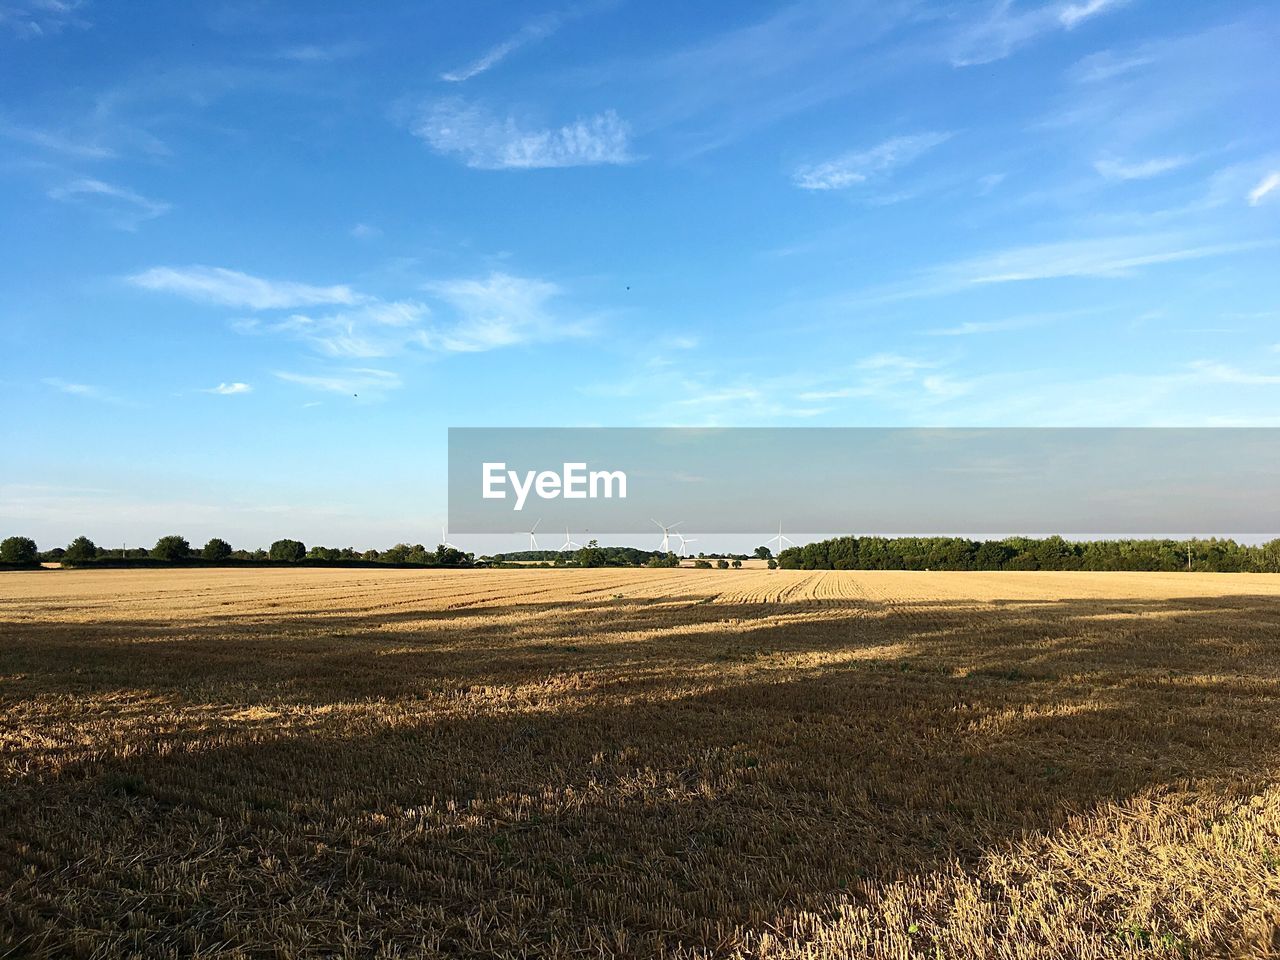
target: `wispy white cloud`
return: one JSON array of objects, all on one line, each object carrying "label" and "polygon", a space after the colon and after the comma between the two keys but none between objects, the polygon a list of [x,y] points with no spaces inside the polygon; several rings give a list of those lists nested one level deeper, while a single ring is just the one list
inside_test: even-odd
[{"label": "wispy white cloud", "polygon": [[825,162],[801,166],[794,171],[792,179],[795,186],[809,190],[826,190],[841,189],[866,182],[872,178],[913,161],[950,138],[950,133],[931,132],[889,139],[869,149],[847,153]]},{"label": "wispy white cloud", "polygon": [[1264,244],[1257,242],[1244,242],[1217,244],[1188,244],[1179,237],[1125,236],[1024,246],[962,261],[943,269],[941,273],[967,285],[985,285],[1046,279],[1094,277],[1107,278],[1131,276],[1142,267],[1214,257],[1255,249]]},{"label": "wispy white cloud", "polygon": [[[323,286],[264,279],[228,269],[202,266],[185,268],[156,267],[126,279],[137,287],[181,295],[197,301],[257,311],[259,315],[235,319],[231,326],[238,332],[251,335],[281,336],[307,343],[323,356],[350,360],[394,357],[413,349],[444,353],[481,352],[524,344],[585,335],[591,331],[591,318],[564,316],[552,303],[564,291],[551,281],[496,272],[480,278],[456,278],[428,283],[423,289],[437,299],[440,315],[428,304],[416,299],[388,300],[358,292],[345,285]],[[312,306],[335,307],[325,311],[306,310]]]},{"label": "wispy white cloud", "polygon": [[892,371],[899,373],[911,373],[919,370],[932,368],[937,366],[937,362],[910,357],[899,354],[882,352],[867,357],[857,362],[856,368],[861,370]]},{"label": "wispy white cloud", "polygon": [[364,44],[352,41],[346,41],[327,44],[305,44],[282,48],[275,53],[276,59],[300,63],[328,63],[352,58],[362,53],[366,48]]},{"label": "wispy white cloud", "polygon": [[1105,237],[1052,243],[1035,243],[952,262],[926,272],[923,279],[900,292],[901,297],[925,296],[958,291],[967,287],[1068,278],[1117,278],[1134,275],[1147,266],[1224,256],[1271,245],[1265,242],[1209,243],[1189,242],[1186,237],[1154,236]]},{"label": "wispy white cloud", "polygon": [[332,304],[355,305],[363,299],[346,285],[318,286],[290,281],[270,280],[223,268],[196,265],[187,267],[156,267],[125,278],[129,283],[140,288],[179,295],[192,300],[224,306],[262,310],[283,309]]},{"label": "wispy white cloud", "polygon": [[1155,157],[1147,160],[1127,163],[1113,158],[1103,158],[1094,162],[1094,169],[1105,179],[1123,181],[1149,179],[1182,168],[1191,162],[1191,158],[1184,156]]},{"label": "wispy white cloud", "polygon": [[589,331],[589,321],[563,318],[552,308],[552,301],[563,293],[557,284],[545,280],[496,273],[480,278],[458,278],[430,283],[424,288],[439,302],[440,312],[417,300],[383,301],[371,298],[355,307],[326,314],[296,313],[275,321],[250,318],[235,325],[242,333],[281,334],[305,341],[328,357],[369,359],[396,356],[411,348],[444,353],[480,352],[581,335]]},{"label": "wispy white cloud", "polygon": [[350,394],[354,397],[364,393],[366,397],[377,397],[402,385],[399,375],[391,371],[373,368],[350,368],[319,374],[303,374],[279,370],[274,374],[280,380],[323,392]]},{"label": "wispy white cloud", "polygon": [[1016,8],[1014,0],[997,0],[986,17],[966,25],[954,39],[951,61],[957,67],[981,65],[1002,59],[1041,36],[1059,30],[1071,30],[1092,18],[1122,5],[1126,0],[1081,0],[1077,2],[1051,2],[1029,9]]},{"label": "wispy white cloud", "polygon": [[1072,29],[1081,22],[1119,4],[1122,0],[1083,0],[1083,2],[1069,3],[1059,9],[1058,14],[1058,20],[1066,29]]},{"label": "wispy white cloud", "polygon": [[700,338],[687,334],[668,336],[662,341],[661,345],[676,350],[692,350],[697,348],[700,344]]},{"label": "wispy white cloud", "polygon": [[249,384],[242,382],[224,382],[215,387],[207,388],[201,392],[225,396],[245,394],[252,392],[252,388]]},{"label": "wispy white cloud", "polygon": [[67,394],[89,397],[95,397],[99,395],[99,389],[91,385],[70,382],[57,378],[46,378],[42,381],[47,385]]},{"label": "wispy white cloud", "polygon": [[787,378],[757,379],[752,384],[736,383],[710,383],[694,378],[681,380],[663,388],[653,410],[653,421],[668,426],[724,426],[775,421],[810,420],[829,411],[829,406],[815,404],[798,396]]},{"label": "wispy white cloud", "polygon": [[1037,128],[1064,136],[1064,147],[1123,155],[1168,156],[1170,144],[1178,144],[1180,154],[1194,136],[1206,155],[1230,149],[1231,140],[1244,134],[1253,139],[1250,127],[1240,128],[1230,120],[1264,110],[1275,97],[1271,78],[1274,53],[1270,24],[1260,18],[1247,16],[1203,29],[1144,41],[1079,60],[1068,72],[1059,103]]},{"label": "wispy white cloud", "polygon": [[458,318],[455,323],[423,334],[423,343],[431,348],[453,352],[476,352],[524,343],[585,335],[589,330],[589,323],[581,320],[564,320],[551,311],[548,303],[563,292],[557,284],[545,280],[517,277],[502,273],[494,273],[483,279],[457,279],[430,284],[427,289],[448,304]]},{"label": "wispy white cloud", "polygon": [[634,160],[630,148],[630,127],[611,109],[558,127],[540,128],[510,116],[499,116],[484,108],[457,100],[437,101],[424,108],[412,126],[412,132],[438,153],[457,156],[469,167],[488,170],[553,168],[630,163]]},{"label": "wispy white cloud", "polygon": [[239,332],[254,334],[281,334],[304,341],[326,356],[365,359],[394,356],[402,352],[411,343],[419,342],[423,334],[420,324],[431,313],[428,305],[415,301],[381,301],[366,297],[366,302],[349,309],[319,315],[295,313],[278,320],[246,319],[238,321],[233,325]]},{"label": "wispy white cloud", "polygon": [[1145,268],[1172,263],[1228,256],[1280,245],[1280,241],[1257,240],[1226,243],[1207,243],[1192,237],[1176,234],[1143,234],[1100,237],[1017,246],[943,264],[920,271],[910,280],[866,291],[862,296],[840,301],[845,307],[852,303],[883,303],[940,296],[1003,284],[1074,278],[1120,279],[1136,276]]},{"label": "wispy white cloud", "polygon": [[1072,82],[1082,84],[1097,84],[1133,72],[1153,63],[1156,59],[1150,54],[1117,55],[1114,51],[1107,50],[1089,55],[1076,62],[1068,72],[1068,77]]},{"label": "wispy white cloud", "polygon": [[80,13],[86,5],[85,0],[6,0],[0,7],[0,27],[6,27],[19,37],[25,39],[32,39],[55,34],[69,26],[87,27],[88,23]]},{"label": "wispy white cloud", "polygon": [[465,66],[441,74],[440,78],[446,82],[460,83],[486,72],[496,66],[517,50],[547,38],[556,33],[567,20],[579,15],[583,11],[574,11],[567,14],[554,13],[541,16],[531,20],[513,34],[490,48],[475,60]]},{"label": "wispy white cloud", "polygon": [[99,137],[89,137],[83,138],[56,131],[20,126],[5,122],[0,122],[0,135],[8,139],[47,151],[85,160],[102,160],[114,158],[118,155],[116,149],[101,142]]},{"label": "wispy white cloud", "polygon": [[1191,376],[1203,382],[1253,386],[1265,386],[1280,385],[1280,375],[1259,373],[1243,370],[1232,365],[1210,360],[1197,360],[1187,365]]},{"label": "wispy white cloud", "polygon": [[1076,378],[1056,376],[1049,370],[1012,371],[983,381],[983,390],[971,392],[969,401],[941,406],[931,419],[936,426],[951,424],[1015,426],[1277,426],[1280,422],[1272,412],[1259,412],[1257,390],[1280,388],[1280,375],[1245,369],[1217,361],[1199,359],[1170,369],[1147,372],[1121,372]]},{"label": "wispy white cloud", "polygon": [[989,194],[1002,184],[1007,177],[1007,173],[995,173],[981,176],[978,180],[979,194],[984,196]]},{"label": "wispy white cloud", "polygon": [[370,241],[378,239],[382,236],[382,230],[375,226],[363,222],[357,224],[351,229],[350,234],[353,238],[362,241]]},{"label": "wispy white cloud", "polygon": [[1280,170],[1268,174],[1251,190],[1248,196],[1248,201],[1251,206],[1257,206],[1274,193],[1280,186]]},{"label": "wispy white cloud", "polygon": [[94,385],[67,381],[61,378],[52,377],[42,379],[44,384],[62,393],[73,396],[95,401],[114,404],[125,404],[123,400],[110,392]]},{"label": "wispy white cloud", "polygon": [[800,401],[812,402],[852,399],[886,398],[910,387],[923,388],[926,380],[932,383],[931,393],[942,393],[951,381],[948,377],[935,372],[942,365],[940,361],[887,352],[881,352],[863,358],[855,363],[850,371],[824,377],[822,385],[803,390],[796,395]]},{"label": "wispy white cloud", "polygon": [[987,321],[967,321],[951,326],[931,329],[923,331],[926,336],[958,337],[1015,331],[1043,325],[1052,319],[1052,315],[1026,315]]},{"label": "wispy white cloud", "polygon": [[912,64],[919,62],[922,44],[904,40],[910,23],[922,20],[918,0],[793,0],[768,6],[768,11],[759,19],[724,18],[728,26],[659,58],[642,54],[617,60],[592,73],[592,80],[605,83],[637,84],[651,92],[651,107],[636,107],[636,128],[653,133],[679,158],[686,159],[717,149],[790,116],[794,116],[857,91],[892,83]]},{"label": "wispy white cloud", "polygon": [[132,190],[92,178],[80,178],[49,190],[49,197],[62,202],[90,203],[100,208],[120,229],[134,231],[143,222],[162,216],[171,209],[170,204],[150,199]]}]

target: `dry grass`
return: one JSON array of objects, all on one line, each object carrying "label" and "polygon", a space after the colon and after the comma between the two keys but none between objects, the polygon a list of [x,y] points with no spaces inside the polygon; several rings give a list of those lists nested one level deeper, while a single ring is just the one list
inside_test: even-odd
[{"label": "dry grass", "polygon": [[1280,578],[1262,576],[654,571],[260,571],[35,572],[0,576],[0,954],[27,957],[811,957],[1032,958],[1263,956],[1280,954]]}]

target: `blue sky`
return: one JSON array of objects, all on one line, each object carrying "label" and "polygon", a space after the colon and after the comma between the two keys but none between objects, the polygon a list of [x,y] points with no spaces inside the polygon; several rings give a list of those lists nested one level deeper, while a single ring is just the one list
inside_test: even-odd
[{"label": "blue sky", "polygon": [[0,378],[6,399],[0,526],[52,545],[84,532],[104,543],[145,543],[170,531],[253,546],[281,536],[360,546],[439,539],[447,426],[709,425],[1078,426],[1280,424],[1280,12],[1270,3],[1193,4],[1132,0],[643,4],[618,0],[554,3],[265,4],[0,0]]}]

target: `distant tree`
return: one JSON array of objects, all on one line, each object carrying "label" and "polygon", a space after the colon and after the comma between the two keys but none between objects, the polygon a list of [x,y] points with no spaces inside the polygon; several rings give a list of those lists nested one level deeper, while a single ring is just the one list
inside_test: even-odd
[{"label": "distant tree", "polygon": [[694,561],[693,566],[700,569],[711,569],[712,565],[708,560],[702,559],[698,559]]},{"label": "distant tree", "polygon": [[298,562],[304,559],[307,552],[305,544],[297,540],[283,539],[272,543],[269,552],[270,559],[274,561]]},{"label": "distant tree", "polygon": [[679,557],[675,554],[671,552],[664,553],[655,553],[647,562],[647,567],[666,568],[674,568],[680,565]]},{"label": "distant tree", "polygon": [[[473,561],[474,557],[455,548],[440,544],[437,549],[434,559],[435,563],[442,566],[469,566]],[[426,562],[431,562],[430,558]]]},{"label": "distant tree", "polygon": [[189,559],[190,553],[190,545],[185,538],[175,535],[160,537],[151,551],[151,556],[156,559],[171,562]]},{"label": "distant tree", "polygon": [[316,560],[327,562],[332,562],[340,559],[341,554],[339,550],[335,548],[328,548],[321,546],[313,546],[307,553],[307,559]]},{"label": "distant tree", "polygon": [[380,557],[379,551],[375,549],[370,549],[361,554],[361,559],[368,561],[377,561]]},{"label": "distant tree", "polygon": [[79,536],[69,544],[62,558],[62,562],[74,565],[91,561],[97,558],[97,547],[88,537]]},{"label": "distant tree", "polygon": [[976,550],[974,560],[976,568],[982,570],[1001,570],[1016,554],[1015,549],[1006,543],[995,541],[985,541]]},{"label": "distant tree", "polygon": [[204,560],[216,562],[224,561],[232,556],[233,551],[229,543],[216,537],[209,540],[203,548],[201,554]]},{"label": "distant tree", "polygon": [[859,549],[859,543],[857,538],[847,536],[837,538],[831,542],[827,554],[827,559],[833,569],[854,569],[857,564]]},{"label": "distant tree", "polygon": [[767,560],[772,557],[772,552],[770,548],[762,545],[755,548],[754,554],[754,558]]},{"label": "distant tree", "polygon": [[768,569],[773,570],[778,568],[778,562],[774,559],[770,557],[767,561],[767,565]]},{"label": "distant tree", "polygon": [[716,561],[716,566],[720,569],[729,569],[731,563],[726,559],[720,559]]},{"label": "distant tree", "polygon": [[579,549],[575,555],[575,561],[579,567],[602,567],[606,565],[607,557],[606,552],[599,547],[597,540],[591,539],[586,546]]},{"label": "distant tree", "polygon": [[741,569],[742,565],[742,559],[734,558],[731,563],[732,568],[737,569]]},{"label": "distant tree", "polygon": [[407,562],[411,549],[409,545],[402,543],[398,543],[393,546],[382,553],[379,559],[384,562],[396,564]]},{"label": "distant tree", "polygon": [[62,560],[66,552],[65,548],[59,547],[55,547],[43,552],[39,556],[40,561],[53,562],[58,562]]},{"label": "distant tree", "polygon": [[36,543],[32,539],[22,536],[13,536],[0,541],[0,561],[8,563],[17,563],[28,564],[36,561],[38,554]]},{"label": "distant tree", "polygon": [[790,547],[780,551],[776,559],[778,567],[785,569],[803,569],[802,561],[803,559],[802,549],[798,547]]}]

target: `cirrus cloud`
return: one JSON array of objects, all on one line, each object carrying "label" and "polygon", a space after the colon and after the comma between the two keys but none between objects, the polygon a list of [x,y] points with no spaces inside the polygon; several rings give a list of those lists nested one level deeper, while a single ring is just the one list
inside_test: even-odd
[{"label": "cirrus cloud", "polygon": [[411,126],[412,132],[437,153],[459,157],[469,168],[487,170],[560,168],[582,166],[627,164],[634,160],[630,147],[630,127],[612,109],[556,127],[540,127],[510,115],[500,116],[485,108],[454,99],[433,102],[423,108]]},{"label": "cirrus cloud", "polygon": [[290,281],[270,280],[223,268],[196,265],[187,267],[155,267],[125,278],[130,284],[144,289],[175,294],[193,300],[224,306],[260,310],[293,308],[329,304],[356,304],[362,299],[346,285],[318,286]]},{"label": "cirrus cloud", "polygon": [[951,133],[932,132],[892,138],[868,149],[846,153],[825,162],[801,166],[794,171],[792,181],[798,188],[809,190],[837,190],[864,183],[872,178],[914,161],[929,151],[951,138]]}]

